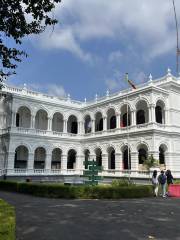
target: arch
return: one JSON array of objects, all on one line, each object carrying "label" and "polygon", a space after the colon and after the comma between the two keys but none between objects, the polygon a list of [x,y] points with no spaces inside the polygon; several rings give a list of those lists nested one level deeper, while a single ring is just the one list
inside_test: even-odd
[{"label": "arch", "polygon": [[116,114],[114,108],[110,108],[109,110],[108,108],[107,115],[107,129],[112,129],[116,128]]},{"label": "arch", "polygon": [[103,116],[101,112],[97,112],[95,115],[95,130],[96,132],[104,130],[103,129]]},{"label": "arch", "polygon": [[166,163],[165,154],[167,151],[167,146],[165,144],[161,144],[159,147],[159,164],[161,165],[165,165]]},{"label": "arch", "polygon": [[85,163],[90,160],[90,153],[89,149],[85,149],[84,152],[84,157],[85,165],[84,166],[86,170],[88,167],[89,166]]},{"label": "arch", "polygon": [[146,101],[144,100],[139,100],[136,105],[136,122],[137,126],[139,124],[143,124],[149,122],[149,116],[148,105]]},{"label": "arch", "polygon": [[78,132],[78,126],[77,117],[74,115],[70,115],[68,119],[67,126],[67,132],[70,133],[77,134]]},{"label": "arch", "polygon": [[63,115],[61,113],[57,112],[55,113],[54,114],[52,120],[52,131],[61,132],[63,132]]},{"label": "arch", "polygon": [[87,133],[91,133],[92,129],[92,123],[90,115],[86,115],[84,118],[84,127],[85,135]]},{"label": "arch", "polygon": [[35,128],[38,129],[43,130],[47,130],[48,124],[48,115],[46,111],[42,109],[41,109],[37,111],[35,118]]},{"label": "arch", "polygon": [[113,147],[109,147],[107,151],[108,153],[108,169],[115,169],[115,149]]},{"label": "arch", "polygon": [[[122,168],[125,170],[131,169],[131,151],[130,147],[127,146],[129,145],[126,145],[121,148],[122,150]],[[129,152],[129,157],[128,155]]]},{"label": "arch", "polygon": [[67,161],[67,169],[75,169],[76,167],[76,157],[77,153],[74,149],[70,149],[68,152]]},{"label": "arch", "polygon": [[23,145],[21,145],[17,147],[15,151],[14,162],[14,168],[18,168],[25,169],[27,168],[28,159],[29,155],[29,152],[27,147]]},{"label": "arch", "polygon": [[21,106],[21,108],[20,106],[16,114],[16,127],[30,128],[31,126],[31,112],[29,108],[25,106]]},{"label": "arch", "polygon": [[143,164],[144,162],[148,157],[148,147],[144,144],[140,144],[137,149],[138,149],[138,158],[139,164]]},{"label": "arch", "polygon": [[156,122],[161,124],[165,124],[165,103],[161,100],[159,100],[156,102],[155,113]]},{"label": "arch", "polygon": [[[120,123],[120,127],[126,127],[131,125],[131,110],[129,104],[125,104],[121,106],[121,113],[120,120],[121,118]],[[128,111],[128,115],[127,113]]]},{"label": "arch", "polygon": [[53,149],[52,154],[51,165],[51,169],[61,169],[61,164],[62,150],[58,148],[54,148],[56,149]]},{"label": "arch", "polygon": [[96,157],[97,166],[102,166],[102,150],[99,148],[98,147],[95,151]]},{"label": "arch", "polygon": [[46,151],[43,147],[39,147],[37,148],[36,149],[34,155],[34,169],[44,169],[45,167],[46,155]]}]

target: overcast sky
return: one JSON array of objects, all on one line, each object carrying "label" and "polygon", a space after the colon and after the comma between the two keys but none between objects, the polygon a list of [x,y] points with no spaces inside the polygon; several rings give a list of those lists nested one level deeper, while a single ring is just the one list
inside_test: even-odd
[{"label": "overcast sky", "polygon": [[[111,93],[127,87],[123,79],[126,72],[130,73],[128,77],[136,83],[141,83],[147,81],[150,73],[155,78],[165,75],[168,67],[172,68],[172,73],[176,75],[175,70],[176,38],[172,0],[67,0],[63,0],[52,14],[59,22],[54,29],[48,28],[45,33],[25,39],[23,47],[30,56],[18,65],[17,75],[11,78],[8,82],[17,86],[26,83],[28,88],[49,93],[53,95],[61,96],[69,93],[73,99],[81,100],[94,98],[96,93],[100,96],[105,95],[106,90],[109,89]],[[180,23],[180,1],[176,0],[177,14]]]}]

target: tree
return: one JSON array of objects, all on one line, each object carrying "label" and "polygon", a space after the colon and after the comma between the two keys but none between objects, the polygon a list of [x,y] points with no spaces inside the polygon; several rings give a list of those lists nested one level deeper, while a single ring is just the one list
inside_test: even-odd
[{"label": "tree", "polygon": [[150,155],[147,159],[144,160],[143,164],[146,168],[148,171],[149,171],[151,167],[158,167],[158,161],[154,158],[152,154],[151,153],[151,157]]},{"label": "tree", "polygon": [[[25,51],[19,49],[17,46],[22,44],[22,39],[26,36],[33,34],[38,34],[44,31],[46,27],[50,25],[54,26],[58,21],[52,17],[48,14],[54,9],[56,4],[61,2],[61,0],[0,0],[0,67],[1,65],[0,72],[0,82],[2,82],[5,77],[15,73],[15,69],[17,68],[17,62],[22,62],[22,56],[28,57]],[[11,44],[15,45],[15,47],[10,47]],[[7,42],[11,42],[8,46]]]}]

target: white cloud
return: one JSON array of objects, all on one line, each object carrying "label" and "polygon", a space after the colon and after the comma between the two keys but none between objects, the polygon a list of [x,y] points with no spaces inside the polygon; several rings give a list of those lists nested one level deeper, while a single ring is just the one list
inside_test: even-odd
[{"label": "white cloud", "polygon": [[108,60],[110,63],[114,62],[118,62],[122,60],[123,54],[118,50],[119,51],[114,51],[109,54]]},{"label": "white cloud", "polygon": [[[175,30],[173,10],[172,4],[170,0],[125,0],[115,0],[111,1],[99,0],[76,0],[76,4],[73,0],[65,0],[60,4],[59,4],[55,12],[55,17],[59,19],[60,24],[56,27],[51,37],[46,33],[41,38],[41,42],[44,47],[50,48],[63,49],[72,53],[84,61],[92,61],[93,56],[86,49],[83,44],[89,42],[94,39],[109,39],[116,40],[120,42],[126,42],[127,46],[130,43],[141,48],[143,57],[152,59],[156,57],[170,52],[175,46]],[[177,9],[177,13],[180,17],[180,2],[176,1]],[[111,58],[120,56],[113,56],[113,51]]]},{"label": "white cloud", "polygon": [[55,96],[61,97],[65,97],[66,95],[66,93],[63,87],[64,86],[55,85],[57,84],[51,84],[53,85],[49,85],[48,84],[47,89],[48,94]]}]

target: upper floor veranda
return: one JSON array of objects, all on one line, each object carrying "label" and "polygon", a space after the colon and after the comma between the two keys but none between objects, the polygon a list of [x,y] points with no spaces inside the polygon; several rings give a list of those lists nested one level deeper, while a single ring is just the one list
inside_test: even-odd
[{"label": "upper floor veranda", "polygon": [[[167,75],[160,79],[154,80],[153,81],[151,75],[147,83],[137,86],[137,89],[129,89],[110,95],[108,91],[104,98],[97,98],[93,101],[84,103],[71,100],[69,95],[67,98],[62,99],[31,91],[25,87],[21,89],[5,86],[2,91],[1,104],[1,128],[3,133],[10,131],[16,133],[46,135],[55,137],[64,136],[72,136],[77,138],[82,136],[89,137],[95,136],[97,137],[107,133],[124,133],[127,131],[135,131],[156,128],[164,129],[172,131],[172,127],[174,127],[171,114],[173,110],[171,103],[172,99],[170,93],[169,85],[170,83],[180,89],[180,80],[171,75],[169,68]],[[178,129],[176,125],[176,130],[180,131],[180,123]]]}]

